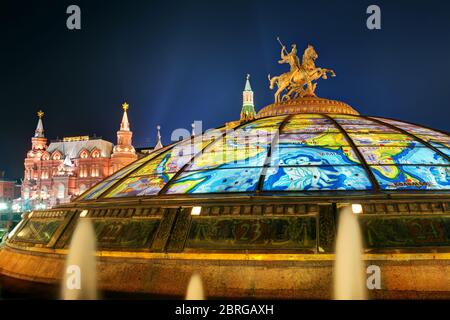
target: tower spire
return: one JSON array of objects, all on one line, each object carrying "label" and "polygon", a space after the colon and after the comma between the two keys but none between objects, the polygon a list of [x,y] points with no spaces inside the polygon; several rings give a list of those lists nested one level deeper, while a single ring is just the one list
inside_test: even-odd
[{"label": "tower spire", "polygon": [[130,126],[127,114],[127,110],[129,109],[129,105],[125,101],[122,105],[123,111],[124,111],[121,124],[120,126],[120,130],[123,131],[130,131]]},{"label": "tower spire", "polygon": [[117,131],[117,145],[114,146],[112,155],[111,156],[112,172],[115,172],[130,163],[137,159],[135,149],[132,144],[132,138],[133,134],[130,128],[130,124],[128,118],[127,111],[129,108],[128,102],[122,103],[123,115],[119,131]]},{"label": "tower spire", "polygon": [[250,121],[254,119],[255,119],[256,115],[255,108],[254,110],[254,105],[253,92],[250,83],[250,74],[247,74],[246,79],[246,81],[243,93],[243,103],[240,115],[240,121],[243,122]]},{"label": "tower spire", "polygon": [[44,113],[41,109],[38,113],[37,111],[38,121],[38,123],[36,128],[34,137],[39,138],[44,138],[44,129],[42,119],[44,115]]},{"label": "tower spire", "polygon": [[162,145],[161,138],[160,130],[161,128],[159,124],[157,127],[157,144],[155,146],[154,150],[157,150],[163,148],[163,143]]}]

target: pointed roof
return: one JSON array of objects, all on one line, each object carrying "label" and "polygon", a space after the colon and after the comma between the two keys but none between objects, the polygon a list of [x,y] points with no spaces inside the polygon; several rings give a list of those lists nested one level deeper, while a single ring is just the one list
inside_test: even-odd
[{"label": "pointed roof", "polygon": [[130,131],[130,126],[127,114],[127,109],[128,111],[129,106],[125,101],[122,105],[122,107],[124,111],[122,121],[120,126],[120,130],[123,131]]},{"label": "pointed roof", "polygon": [[252,89],[250,83],[250,74],[247,74],[245,86],[244,91],[252,91]]},{"label": "pointed roof", "polygon": [[44,115],[44,113],[43,111],[39,111],[37,114],[39,119],[38,122],[35,132],[35,133],[34,137],[39,138],[44,138],[44,129],[42,119]]},{"label": "pointed roof", "polygon": [[247,74],[245,87],[243,93],[243,102],[241,111],[240,116],[240,120],[241,122],[245,122],[250,121],[256,118],[256,113],[254,107],[253,96],[253,92],[250,83],[250,76],[251,75]]},{"label": "pointed roof", "polygon": [[163,145],[161,141],[160,127],[158,124],[157,129],[157,144],[155,146],[154,150],[157,150],[163,148]]}]

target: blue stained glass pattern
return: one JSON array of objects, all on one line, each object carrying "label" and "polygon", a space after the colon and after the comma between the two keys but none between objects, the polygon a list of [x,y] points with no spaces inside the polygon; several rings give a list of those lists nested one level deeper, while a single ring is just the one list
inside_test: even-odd
[{"label": "blue stained glass pattern", "polygon": [[389,165],[385,166],[375,166],[371,167],[374,174],[382,189],[389,190],[450,190],[450,167],[446,166],[416,166],[412,165],[398,166]]},{"label": "blue stained glass pattern", "polygon": [[267,191],[303,191],[326,190],[367,190],[373,188],[363,168],[359,166],[323,166],[315,167],[311,166],[309,167],[289,167],[269,168],[267,171],[263,189]]},{"label": "blue stained glass pattern", "polygon": [[228,192],[248,192],[255,191],[262,168],[247,168],[243,169],[223,169],[202,171],[184,172],[178,177],[168,189],[166,194],[203,193]]},{"label": "blue stained glass pattern", "polygon": [[437,148],[449,149],[450,147],[450,143],[446,143],[442,142],[438,143],[439,142],[430,142],[431,145]]},{"label": "blue stained glass pattern", "polygon": [[236,149],[226,150],[222,152],[213,152],[215,153],[207,152],[202,154],[195,159],[186,169],[186,171],[200,170],[218,168],[254,167],[263,166],[267,156],[267,148],[254,149],[254,148],[240,149]]},{"label": "blue stained glass pattern", "polygon": [[442,147],[437,149],[439,149],[439,150],[445,154],[450,157],[450,148]]},{"label": "blue stained glass pattern", "polygon": [[359,160],[351,147],[338,147],[334,148],[328,147],[299,147],[297,148],[276,148],[272,150],[271,161],[271,166],[289,166],[308,165],[312,166],[325,165],[336,165],[355,164],[359,163]]}]

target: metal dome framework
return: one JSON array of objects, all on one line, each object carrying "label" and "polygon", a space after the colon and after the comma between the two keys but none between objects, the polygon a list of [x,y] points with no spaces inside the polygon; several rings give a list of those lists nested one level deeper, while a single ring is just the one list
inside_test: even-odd
[{"label": "metal dome framework", "polygon": [[178,142],[157,151],[131,164],[84,193],[78,201],[185,194],[258,194],[282,192],[293,192],[297,194],[324,191],[353,193],[362,192],[378,193],[404,191],[450,191],[450,136],[446,133],[409,123],[385,118],[343,114],[308,113],[265,117],[230,128],[224,127],[208,131],[202,135]]}]

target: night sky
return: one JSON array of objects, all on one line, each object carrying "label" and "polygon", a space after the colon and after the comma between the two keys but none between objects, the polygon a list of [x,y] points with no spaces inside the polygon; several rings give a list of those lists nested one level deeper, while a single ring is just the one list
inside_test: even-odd
[{"label": "night sky", "polygon": [[[203,120],[205,130],[239,118],[245,74],[250,73],[257,111],[273,101],[273,94],[268,87],[267,74],[275,75],[287,71],[287,65],[277,65],[280,49],[275,36],[280,36],[287,46],[297,43],[301,55],[308,43],[314,45],[319,55],[316,65],[334,69],[338,77],[320,81],[317,92],[319,96],[347,102],[362,114],[392,117],[449,131],[450,85],[450,1],[299,1],[228,0],[152,1],[62,1],[38,1],[0,0],[1,65],[0,92],[1,101],[0,170],[5,170],[10,178],[22,178],[23,160],[31,145],[31,139],[37,122],[36,113],[40,108],[45,111],[44,124],[47,138],[95,134],[115,143],[121,116],[121,104],[126,100],[130,105],[129,115],[136,147],[155,145],[157,123],[162,126],[163,143],[170,143],[170,133],[177,128],[188,128],[194,120]],[[66,27],[66,8],[72,4],[80,5],[82,14],[82,31],[69,31]],[[382,30],[374,31],[366,29],[366,7],[377,3],[382,9]]]}]

